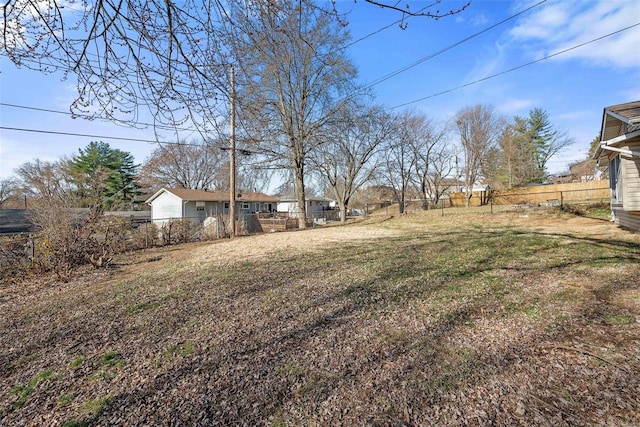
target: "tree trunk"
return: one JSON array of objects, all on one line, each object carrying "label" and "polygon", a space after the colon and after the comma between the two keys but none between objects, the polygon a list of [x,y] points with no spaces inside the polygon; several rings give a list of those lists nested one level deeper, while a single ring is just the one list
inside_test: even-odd
[{"label": "tree trunk", "polygon": [[298,218],[299,229],[306,229],[306,200],[305,196],[303,171],[299,170],[296,170],[296,195],[298,207],[298,211],[296,214]]}]

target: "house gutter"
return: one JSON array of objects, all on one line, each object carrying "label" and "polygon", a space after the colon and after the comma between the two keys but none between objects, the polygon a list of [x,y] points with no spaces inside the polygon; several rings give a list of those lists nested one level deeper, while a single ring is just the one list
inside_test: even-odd
[{"label": "house gutter", "polygon": [[602,150],[607,150],[619,152],[628,156],[633,157],[640,157],[640,152],[617,148],[618,147],[612,147],[612,145],[620,143],[636,137],[640,135],[640,130],[635,130],[635,131],[610,139],[606,141],[601,141],[596,151],[593,156],[594,159],[598,159],[600,157]]},{"label": "house gutter", "polygon": [[600,145],[600,148],[604,150],[608,150],[624,154],[630,157],[639,157],[640,159],[640,152],[624,149],[619,148],[606,145]]}]

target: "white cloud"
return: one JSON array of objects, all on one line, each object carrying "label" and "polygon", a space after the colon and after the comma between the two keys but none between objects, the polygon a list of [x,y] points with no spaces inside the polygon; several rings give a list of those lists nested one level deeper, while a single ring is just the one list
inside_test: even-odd
[{"label": "white cloud", "polygon": [[496,42],[494,46],[477,53],[476,56],[476,64],[467,74],[464,79],[464,83],[487,77],[502,69],[505,62],[505,51],[504,46]]},{"label": "white cloud", "polygon": [[489,22],[489,18],[483,14],[478,14],[480,15],[474,15],[470,20],[470,24],[474,26],[482,26],[488,23]]},{"label": "white cloud", "polygon": [[[543,8],[521,20],[510,30],[509,36],[519,43],[525,43],[530,56],[537,58],[564,50],[620,30],[640,22],[640,3],[632,0],[564,1],[554,1],[542,6]],[[594,65],[627,68],[640,66],[640,28],[636,27],[557,56],[556,60],[579,59],[591,61]]]},{"label": "white cloud", "polygon": [[498,104],[497,108],[500,113],[510,115],[508,116],[519,115],[525,115],[533,108],[537,105],[538,101],[533,100],[529,99],[519,99],[507,98]]}]

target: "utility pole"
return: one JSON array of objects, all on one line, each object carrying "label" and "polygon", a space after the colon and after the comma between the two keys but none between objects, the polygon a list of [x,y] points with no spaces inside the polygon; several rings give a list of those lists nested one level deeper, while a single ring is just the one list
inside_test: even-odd
[{"label": "utility pole", "polygon": [[229,149],[230,157],[230,194],[229,211],[230,233],[232,238],[236,236],[236,220],[235,216],[236,194],[236,188],[235,181],[236,177],[235,154],[236,143],[235,138],[235,97],[234,68],[232,64],[230,71],[230,83],[231,87],[230,96],[230,145]]}]

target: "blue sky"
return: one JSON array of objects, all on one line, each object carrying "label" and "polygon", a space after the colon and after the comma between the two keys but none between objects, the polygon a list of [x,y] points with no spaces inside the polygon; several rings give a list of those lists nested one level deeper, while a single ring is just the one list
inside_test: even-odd
[{"label": "blue sky", "polygon": [[[353,44],[347,52],[358,68],[360,81],[367,84],[414,63],[419,64],[374,86],[377,102],[390,108],[410,102],[394,111],[411,109],[438,121],[450,119],[462,108],[480,103],[492,105],[498,113],[510,117],[516,115],[526,116],[531,109],[538,107],[547,111],[555,128],[567,133],[576,143],[550,161],[549,169],[553,174],[567,169],[569,164],[585,157],[590,141],[599,133],[603,108],[610,105],[640,100],[640,25],[548,59],[541,59],[628,27],[640,23],[640,2],[633,0],[549,0],[490,30],[484,30],[538,3],[533,1],[473,0],[471,6],[461,14],[439,20],[416,17],[407,20],[408,26],[403,30],[394,25]],[[0,57],[0,103],[67,111],[74,96],[73,80],[62,81],[59,74],[46,75],[16,67],[4,57]],[[22,163],[36,159],[51,161],[75,154],[95,138],[33,133],[0,129],[0,178],[11,176],[14,169]],[[130,129],[99,120],[72,119],[68,116],[0,105],[0,126],[128,138],[153,139],[152,131]],[[348,26],[355,41],[399,20],[400,15],[390,10],[384,10],[363,1],[340,0],[337,7],[352,10]],[[132,153],[137,163],[142,163],[156,146],[150,143],[100,138],[111,146]],[[408,1],[414,11],[433,1]],[[454,8],[463,2],[445,0],[440,9]],[[537,60],[541,61],[510,72],[501,73]]]}]

